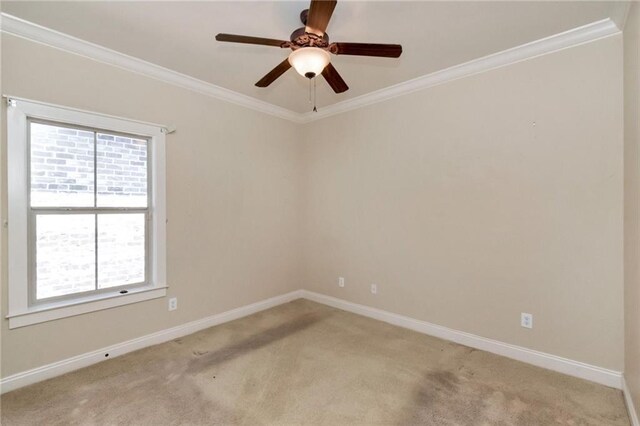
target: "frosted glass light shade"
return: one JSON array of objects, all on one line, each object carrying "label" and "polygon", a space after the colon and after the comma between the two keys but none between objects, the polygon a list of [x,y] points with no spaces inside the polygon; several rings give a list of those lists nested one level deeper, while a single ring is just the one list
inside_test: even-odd
[{"label": "frosted glass light shade", "polygon": [[289,62],[299,74],[308,78],[312,78],[322,73],[323,69],[330,63],[330,54],[326,51],[320,48],[312,47],[305,47],[296,50],[291,53],[288,58]]}]

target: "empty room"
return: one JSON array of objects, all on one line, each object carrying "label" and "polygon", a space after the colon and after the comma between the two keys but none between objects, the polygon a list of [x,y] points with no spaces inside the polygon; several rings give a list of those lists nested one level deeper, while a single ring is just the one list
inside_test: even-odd
[{"label": "empty room", "polygon": [[0,6],[0,425],[48,425],[525,425],[639,426],[640,402],[640,1],[355,1],[351,0],[239,1],[1,1]]}]

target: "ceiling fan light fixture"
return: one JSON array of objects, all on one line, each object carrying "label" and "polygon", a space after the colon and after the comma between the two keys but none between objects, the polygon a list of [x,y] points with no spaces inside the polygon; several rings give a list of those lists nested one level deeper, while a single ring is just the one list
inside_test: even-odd
[{"label": "ceiling fan light fixture", "polygon": [[330,55],[326,50],[315,47],[304,47],[293,51],[288,58],[289,62],[300,75],[310,79],[322,73],[324,69],[330,62]]}]

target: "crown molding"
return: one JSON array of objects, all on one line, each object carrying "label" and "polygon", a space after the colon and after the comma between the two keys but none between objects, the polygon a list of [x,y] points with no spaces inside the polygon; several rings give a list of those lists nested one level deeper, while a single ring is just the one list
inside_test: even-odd
[{"label": "crown molding", "polygon": [[544,55],[614,35],[619,34],[620,30],[612,20],[608,18],[519,46],[429,74],[322,108],[317,112],[302,113],[302,123],[307,123],[353,110],[408,94],[438,85]]},{"label": "crown molding", "polygon": [[63,33],[39,25],[2,12],[0,16],[0,31],[3,32],[140,74],[215,98],[297,123],[308,123],[384,101],[459,79],[600,39],[618,34],[620,30],[613,20],[608,18],[535,41],[442,70],[328,106],[321,108],[318,112],[298,113],[272,104],[189,76]]},{"label": "crown molding", "polygon": [[195,78],[131,56],[113,50],[42,26],[2,12],[0,16],[0,31],[5,33],[39,43],[130,71],[221,100],[291,121],[300,121],[300,114],[278,106],[257,99]]},{"label": "crown molding", "polygon": [[624,2],[619,2],[615,4],[611,13],[610,12],[610,17],[615,24],[616,24],[620,31],[623,31],[625,27],[626,21],[630,11],[632,2],[630,1],[626,1]]}]

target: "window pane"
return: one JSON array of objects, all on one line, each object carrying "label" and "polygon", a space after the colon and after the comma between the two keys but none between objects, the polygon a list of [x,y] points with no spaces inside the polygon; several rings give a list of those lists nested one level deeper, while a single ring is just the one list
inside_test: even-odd
[{"label": "window pane", "polygon": [[102,214],[98,216],[98,288],[105,288],[128,284],[145,282],[145,214],[135,214]]},{"label": "window pane", "polygon": [[36,298],[40,299],[94,290],[95,286],[95,216],[91,214],[68,214],[66,215],[37,215],[36,220]]},{"label": "window pane", "polygon": [[75,206],[90,207],[94,205],[94,138],[93,133],[88,131],[46,124],[30,123],[30,153],[31,205],[35,207],[68,207]]},{"label": "window pane", "polygon": [[98,169],[97,176],[98,183],[97,206],[102,207],[147,207],[147,141],[143,139],[138,139],[101,133],[97,133],[97,165]]}]

